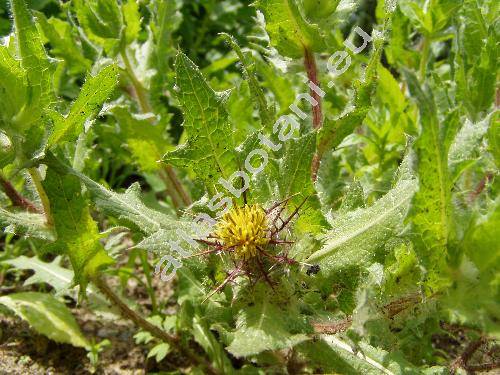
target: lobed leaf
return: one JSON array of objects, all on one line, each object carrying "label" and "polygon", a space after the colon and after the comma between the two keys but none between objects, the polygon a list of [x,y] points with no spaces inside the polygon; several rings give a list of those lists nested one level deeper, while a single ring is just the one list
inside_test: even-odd
[{"label": "lobed leaf", "polygon": [[235,156],[231,125],[228,120],[228,115],[223,103],[221,95],[212,90],[199,70],[189,58],[180,51],[176,59],[176,71],[177,87],[179,91],[178,96],[185,116],[183,126],[189,140],[174,151],[166,153],[162,161],[181,167],[191,167],[206,186],[213,193],[219,177],[226,179],[234,172],[239,169]]},{"label": "lobed leaf", "polygon": [[456,112],[451,112],[441,125],[440,123],[434,99],[430,91],[424,91],[412,73],[406,71],[406,78],[412,95],[418,103],[420,116],[419,121],[421,129],[420,134],[414,145],[418,160],[418,167],[419,189],[413,201],[412,211],[410,216],[416,231],[419,235],[420,246],[415,249],[420,253],[421,260],[428,269],[429,287],[436,288],[445,281],[447,250],[448,240],[452,231],[451,194],[452,187],[448,167],[448,151],[452,141],[459,128],[459,122]]},{"label": "lobed leaf", "polygon": [[94,76],[89,75],[80,92],[77,98],[71,107],[70,112],[65,117],[56,112],[50,112],[54,123],[54,132],[50,135],[49,142],[49,147],[65,141],[74,140],[83,130],[85,122],[98,114],[104,102],[107,100],[117,84],[118,76],[118,67],[115,65],[109,65],[101,70],[99,73]]},{"label": "lobed leaf", "polygon": [[84,296],[89,277],[93,278],[100,269],[114,262],[112,258],[108,256],[100,242],[100,237],[97,225],[91,217],[86,200],[82,197],[80,181],[75,175],[57,173],[54,169],[48,168],[43,184],[50,201],[51,212],[54,223],[54,228],[57,234],[57,240],[53,247],[58,249],[69,257],[74,271],[75,281],[81,286],[80,291]]}]

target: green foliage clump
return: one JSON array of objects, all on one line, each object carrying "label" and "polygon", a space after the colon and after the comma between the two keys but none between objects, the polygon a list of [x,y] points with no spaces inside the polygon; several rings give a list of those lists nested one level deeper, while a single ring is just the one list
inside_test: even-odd
[{"label": "green foliage clump", "polygon": [[[106,343],[95,344],[84,335],[62,297],[75,298],[106,318],[118,312],[139,326],[136,343],[148,347],[150,356],[175,366],[178,360],[193,372],[230,373],[440,374],[493,368],[498,362],[500,253],[498,77],[499,3],[493,0],[399,0],[359,1],[259,0],[255,3],[233,0],[104,0],[40,1],[11,0],[0,6],[0,195],[4,248],[0,255],[0,277],[18,272],[17,283],[29,269],[35,274],[23,282],[28,290],[0,296],[1,313],[13,312],[49,339],[87,349],[93,365]],[[218,238],[209,224],[220,220],[225,208],[257,204],[266,211],[269,235],[257,255],[241,261]],[[136,279],[152,301],[144,316],[123,294],[130,279]],[[157,300],[158,284],[167,274],[169,292],[166,300]],[[115,276],[122,292],[113,291],[105,281]]]}]

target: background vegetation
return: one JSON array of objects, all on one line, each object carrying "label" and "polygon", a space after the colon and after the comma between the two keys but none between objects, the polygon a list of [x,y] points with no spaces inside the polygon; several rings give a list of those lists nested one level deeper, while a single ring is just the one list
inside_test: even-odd
[{"label": "background vegetation", "polygon": [[[0,261],[0,373],[252,373],[439,374],[493,371],[499,367],[499,256],[500,252],[498,79],[499,2],[494,0],[260,0],[256,2],[231,0],[0,0],[0,223],[2,227]],[[201,213],[213,214],[205,205],[221,188],[216,181],[242,168],[247,154],[259,145],[258,132],[277,140],[273,125],[300,93],[309,92],[306,77],[326,91],[319,110],[302,101],[300,108],[308,115],[292,138],[277,151],[267,150],[271,158],[263,171],[252,176],[249,191],[234,204],[259,204],[266,208],[288,198],[281,220],[300,208],[281,238],[292,243],[268,247],[273,256],[296,260],[290,264],[266,260],[264,275],[238,278],[204,301],[234,267],[231,254],[212,254],[184,259],[175,279],[165,284],[154,271],[161,257],[175,254],[168,241],[179,241],[186,250],[198,252],[179,235],[178,228],[196,238],[194,216]],[[348,39],[358,46],[363,41],[352,31],[358,25],[374,38],[361,54],[351,54],[352,63],[345,73],[335,78],[328,69],[328,58]]]}]

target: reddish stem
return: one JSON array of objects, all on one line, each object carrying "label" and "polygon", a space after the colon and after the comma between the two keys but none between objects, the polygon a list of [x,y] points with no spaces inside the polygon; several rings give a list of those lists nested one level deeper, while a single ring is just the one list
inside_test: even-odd
[{"label": "reddish stem", "polygon": [[[318,78],[317,69],[314,54],[306,47],[304,50],[304,64],[307,74],[309,81],[310,81],[319,87],[320,86]],[[310,94],[317,104],[312,106],[313,118],[313,128],[318,129],[321,127],[322,121],[321,96],[315,91],[310,88]]]},{"label": "reddish stem", "polygon": [[459,368],[463,368],[463,369],[467,368],[467,364],[470,359],[474,354],[486,341],[486,337],[480,337],[479,339],[472,342],[467,346],[464,352],[451,363],[450,368],[452,374],[455,374]]},{"label": "reddish stem", "polygon": [[0,185],[14,206],[22,208],[35,213],[41,213],[41,210],[36,207],[32,202],[21,195],[15,188],[10,181],[6,180],[1,174],[0,176]]},{"label": "reddish stem", "polygon": [[486,183],[490,181],[493,177],[493,173],[489,172],[488,172],[481,180],[475,189],[469,195],[469,202],[472,203],[482,192],[486,186]]},{"label": "reddish stem", "polygon": [[[305,48],[304,55],[304,64],[307,74],[309,81],[310,81],[319,87],[320,85],[318,78],[317,69],[315,59],[313,53],[307,48]],[[321,98],[319,94],[314,90],[310,89],[310,95],[316,100],[318,104],[316,106],[312,106],[313,116],[313,128],[317,129],[321,128],[322,124],[322,117]],[[311,164],[311,178],[314,184],[317,179],[317,175],[320,163],[320,157],[316,151]]]},{"label": "reddish stem", "polygon": [[316,182],[319,168],[321,159],[318,153],[316,152],[313,157],[311,165],[311,176],[313,183]]}]

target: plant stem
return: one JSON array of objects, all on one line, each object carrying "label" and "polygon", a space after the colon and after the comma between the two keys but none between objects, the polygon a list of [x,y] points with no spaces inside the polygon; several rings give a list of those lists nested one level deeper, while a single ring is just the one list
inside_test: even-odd
[{"label": "plant stem", "polygon": [[21,195],[15,188],[10,181],[8,181],[0,172],[0,185],[14,206],[19,207],[31,212],[38,213],[42,212],[34,205],[34,203],[29,200]]},{"label": "plant stem", "polygon": [[419,71],[419,72],[422,82],[425,78],[426,72],[430,51],[430,39],[426,36],[424,36],[422,47],[420,64]]},{"label": "plant stem", "polygon": [[43,208],[46,220],[46,224],[50,227],[53,227],[54,223],[53,221],[52,214],[50,206],[50,201],[46,193],[42,183],[42,179],[39,171],[37,167],[32,167],[28,169],[28,170],[39,196],[42,203]]},{"label": "plant stem", "polygon": [[138,79],[133,69],[130,61],[125,50],[124,49],[119,53],[125,65],[126,70],[128,75],[130,79],[135,92],[135,96],[140,108],[142,113],[148,113],[152,112],[152,107],[149,101],[147,91]]},{"label": "plant stem", "polygon": [[184,204],[184,205],[188,206],[192,204],[192,202],[189,196],[183,187],[172,166],[168,165],[164,168],[173,185],[176,190],[181,198]]},{"label": "plant stem", "polygon": [[316,182],[317,178],[318,172],[320,165],[321,158],[317,150],[313,157],[311,164],[311,176],[313,183]]},{"label": "plant stem", "polygon": [[473,341],[469,343],[462,354],[460,355],[451,363],[450,368],[452,374],[456,373],[458,369],[463,368],[461,369],[466,369],[469,360],[480,347],[487,342],[486,337],[482,336],[477,340]]},{"label": "plant stem", "polygon": [[[125,49],[121,50],[120,55],[125,65],[126,70],[132,84],[135,93],[135,97],[142,113],[153,113],[153,108],[149,100],[147,91],[138,79],[134,71]],[[171,181],[171,185],[177,192],[185,205],[188,206],[192,203],[187,192],[183,187],[172,166],[168,165],[165,168],[167,178]],[[174,198],[173,192],[170,188],[169,193],[173,201],[177,200],[177,197]]]},{"label": "plant stem", "polygon": [[180,210],[181,204],[180,199],[175,189],[173,188],[172,183],[166,172],[164,167],[164,169],[160,169],[159,174],[161,178],[164,182],[166,187],[166,190],[172,201],[172,203],[174,207],[178,212]]},{"label": "plant stem", "polygon": [[129,319],[142,329],[148,332],[155,337],[163,341],[176,348],[192,362],[192,363],[205,366],[205,370],[210,374],[217,374],[219,373],[206,358],[200,356],[189,348],[182,346],[179,337],[171,335],[160,328],[152,324],[143,318],[134,311],[128,307],[126,303],[117,295],[112,290],[108,284],[100,276],[93,276],[92,281],[104,295],[108,298],[110,302],[118,308],[123,316]]},{"label": "plant stem", "polygon": [[[315,61],[314,54],[306,47],[304,50],[304,64],[307,74],[309,81],[313,83],[319,87],[319,83],[316,63]],[[310,94],[317,104],[312,106],[313,118],[313,128],[318,129],[322,126],[322,119],[321,96],[315,91],[310,88]]]},{"label": "plant stem", "polygon": [[[319,87],[320,86],[315,58],[313,53],[308,48],[304,48],[304,64],[305,68],[309,81]],[[313,118],[313,129],[320,129],[322,125],[322,109],[321,96],[314,90],[310,88],[310,94],[313,99],[318,103],[312,106]],[[311,165],[311,176],[313,183],[317,180],[317,175],[319,168],[321,158],[316,151],[313,157]]]},{"label": "plant stem", "polygon": [[148,257],[147,252],[139,251],[139,255],[146,280],[146,285],[147,291],[151,299],[152,309],[152,314],[158,314],[158,307],[155,293],[154,289],[152,285],[152,280],[150,266],[148,261]]}]

